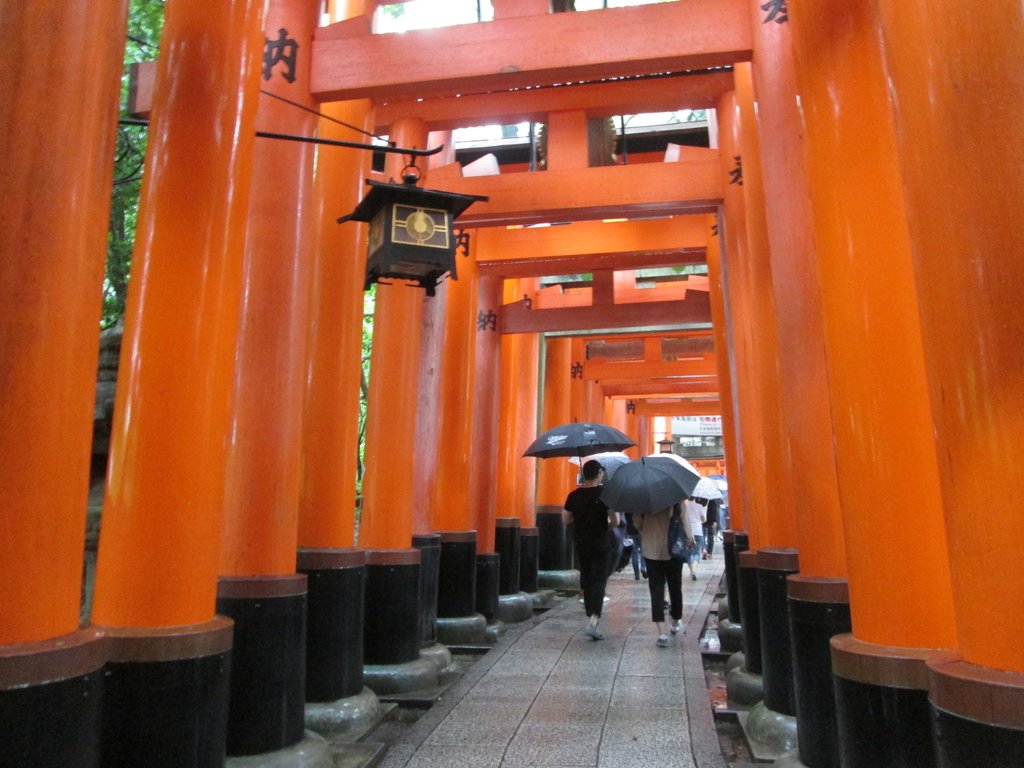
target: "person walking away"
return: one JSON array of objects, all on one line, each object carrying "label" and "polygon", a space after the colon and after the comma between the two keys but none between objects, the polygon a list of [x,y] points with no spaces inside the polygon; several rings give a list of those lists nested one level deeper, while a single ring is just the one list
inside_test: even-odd
[{"label": "person walking away", "polygon": [[626,512],[625,515],[627,534],[632,538],[634,545],[631,557],[631,563],[633,570],[635,580],[639,580],[642,576],[645,580],[648,576],[645,564],[642,557],[642,537],[639,531],[635,526],[633,522],[633,513]]},{"label": "person walking away", "polygon": [[668,586],[670,615],[672,621],[670,629],[672,636],[684,631],[681,622],[683,607],[681,582],[683,561],[672,559],[668,546],[668,528],[672,516],[679,518],[682,524],[686,541],[693,545],[693,537],[688,518],[678,503],[671,507],[649,514],[634,515],[634,525],[640,533],[644,543],[643,552],[647,570],[651,607],[652,620],[656,625],[658,633],[657,645],[662,648],[668,645],[669,640],[665,625],[665,590]]},{"label": "person walking away", "polygon": [[696,568],[704,548],[703,526],[705,519],[705,509],[695,498],[691,497],[685,501],[685,510],[690,529],[694,532],[692,536],[694,543],[691,547],[687,563],[689,569],[691,580],[697,581]]},{"label": "person walking away", "polygon": [[706,517],[704,526],[705,542],[704,560],[713,555],[715,540],[716,542],[719,519],[720,500],[716,499],[707,500]]},{"label": "person walking away", "polygon": [[584,632],[595,641],[605,639],[599,627],[607,580],[610,572],[608,567],[612,540],[610,529],[619,525],[619,516],[600,500],[604,471],[600,463],[594,459],[585,463],[582,468],[583,485],[568,494],[562,513],[563,522],[567,525],[572,524],[574,539],[580,565],[580,578],[588,624]]}]

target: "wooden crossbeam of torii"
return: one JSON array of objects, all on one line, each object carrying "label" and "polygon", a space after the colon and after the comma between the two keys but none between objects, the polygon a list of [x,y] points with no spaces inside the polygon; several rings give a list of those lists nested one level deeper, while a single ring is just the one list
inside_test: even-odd
[{"label": "wooden crossbeam of torii", "polygon": [[600,381],[620,381],[630,379],[670,379],[678,377],[713,376],[717,375],[717,363],[714,354],[690,360],[668,360],[620,361],[588,360],[583,365],[583,380]]},{"label": "wooden crossbeam of torii", "polygon": [[683,416],[716,416],[721,414],[721,403],[717,397],[707,397],[699,399],[693,398],[688,399],[684,398],[668,402],[655,400],[633,400],[633,414],[640,416],[660,416],[664,417]]},{"label": "wooden crossbeam of torii", "polygon": [[502,333],[521,333],[587,331],[597,329],[630,329],[641,327],[675,330],[682,326],[711,327],[710,303],[707,293],[690,292],[685,300],[635,303],[595,304],[584,306],[533,310],[523,301],[502,305],[499,327]]},{"label": "wooden crossbeam of torii", "polygon": [[[621,231],[643,231],[632,243],[605,250],[548,252],[549,263],[505,258],[492,248],[474,248],[484,259],[483,269],[510,277],[559,273],[573,261],[571,270],[596,273],[592,305],[529,309],[524,303],[504,306],[500,326],[503,333],[605,329],[710,327],[710,310],[707,293],[687,292],[684,300],[632,303],[609,301],[611,271],[699,263],[704,257],[703,224],[682,214],[714,211],[722,197],[721,167],[716,149],[683,147],[678,161],[602,167],[549,168],[542,173],[510,173],[468,178],[439,174],[437,187],[452,192],[490,197],[460,216],[459,224],[483,239],[506,226],[567,221],[596,225],[596,219],[662,217],[661,221],[626,223]],[[695,0],[683,11],[671,4],[573,14],[540,13],[543,3],[512,3],[498,0],[494,22],[429,31],[417,56],[430,48],[431,78],[443,82],[453,46],[469,45],[490,55],[502,44],[505,57],[521,55],[521,39],[542,40],[553,30],[567,25],[588,37],[588,53],[600,38],[615,42],[587,61],[561,61],[558,50],[530,60],[536,75],[557,60],[559,68],[580,67],[580,77],[597,80],[606,65],[617,72],[630,71],[629,62],[646,61],[663,44],[646,33],[635,40],[623,34],[623,23],[635,30],[686,26],[667,49],[675,52],[674,64],[696,65],[713,48],[726,64],[749,57],[749,14],[740,0]],[[312,82],[327,82],[337,75],[328,73],[340,56],[356,70],[362,93],[379,103],[384,121],[414,115],[415,101],[396,101],[409,83],[384,86],[395,61],[372,52],[379,46],[406,46],[418,35],[371,35],[364,18],[317,30],[311,69]],[[495,71],[504,111],[512,99],[516,110],[534,110],[534,117],[558,107],[591,115],[643,107],[648,89],[653,103],[664,106],[671,90],[661,79],[564,87],[556,100],[549,89],[526,89],[510,93],[516,73]],[[682,103],[707,106],[732,80],[729,72],[674,77]],[[499,96],[484,93],[453,108],[463,114],[499,107]],[[472,83],[479,57],[462,57],[459,83]],[[147,113],[145,78],[137,78],[132,110]],[[518,34],[502,43],[488,40],[490,35],[514,29]],[[332,95],[313,84],[316,98],[327,99]],[[429,98],[418,104],[438,104],[451,99]],[[407,76],[415,79],[420,73],[409,69]],[[454,110],[449,102],[440,112]],[[444,96],[432,87],[431,95]]]},{"label": "wooden crossbeam of torii", "polygon": [[630,398],[634,399],[651,398],[669,398],[690,395],[712,396],[718,393],[717,377],[698,376],[689,378],[642,380],[629,379],[623,380],[612,380],[603,382],[604,395],[611,398]]},{"label": "wooden crossbeam of torii", "polygon": [[515,228],[495,227],[479,228],[473,234],[479,273],[509,278],[584,273],[610,269],[621,270],[702,264],[706,261],[706,226],[702,216],[676,216],[668,219],[604,222],[600,221],[575,222],[570,226],[554,226],[543,228]]},{"label": "wooden crossbeam of torii", "polygon": [[750,59],[752,49],[751,18],[748,0],[694,0],[579,13],[546,14],[542,3],[533,3],[533,14],[510,18],[499,13],[499,6],[512,4],[498,0],[495,21],[395,34],[373,35],[367,17],[357,17],[318,31],[312,50],[312,92],[321,101],[364,98],[380,101],[399,98],[423,98],[486,93],[620,77],[724,67]]},{"label": "wooden crossbeam of torii", "polygon": [[551,112],[580,109],[589,118],[715,108],[721,95],[734,89],[733,72],[727,69],[702,73],[694,72],[645,80],[620,80],[538,89],[525,89],[427,99],[396,99],[377,104],[374,111],[376,132],[386,133],[389,125],[399,118],[421,119],[434,131],[445,131],[485,124],[509,125],[527,122],[544,123]]}]

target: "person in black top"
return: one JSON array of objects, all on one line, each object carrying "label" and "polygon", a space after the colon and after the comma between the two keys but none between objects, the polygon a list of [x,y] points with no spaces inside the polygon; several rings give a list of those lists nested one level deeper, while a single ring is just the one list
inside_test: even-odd
[{"label": "person in black top", "polygon": [[713,554],[715,541],[717,534],[719,519],[720,500],[715,499],[710,499],[707,504],[706,519],[704,524],[705,532],[705,551],[703,554],[705,560]]},{"label": "person in black top", "polygon": [[608,567],[612,541],[609,529],[619,524],[619,516],[600,500],[604,470],[599,461],[591,460],[582,466],[583,485],[569,494],[565,502],[562,517],[566,525],[573,524],[574,539],[580,562],[580,580],[584,598],[584,605],[589,622],[584,632],[595,641],[605,638],[598,627],[601,614],[609,571]]}]

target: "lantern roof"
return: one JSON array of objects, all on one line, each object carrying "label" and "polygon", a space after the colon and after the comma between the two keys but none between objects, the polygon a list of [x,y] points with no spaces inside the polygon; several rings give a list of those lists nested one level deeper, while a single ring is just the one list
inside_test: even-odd
[{"label": "lantern roof", "polygon": [[439,208],[449,212],[453,219],[457,217],[476,201],[489,201],[489,196],[469,195],[422,188],[410,183],[379,182],[374,180],[367,180],[370,189],[353,211],[337,220],[338,224],[348,221],[370,222],[382,207],[394,203],[427,208]]}]

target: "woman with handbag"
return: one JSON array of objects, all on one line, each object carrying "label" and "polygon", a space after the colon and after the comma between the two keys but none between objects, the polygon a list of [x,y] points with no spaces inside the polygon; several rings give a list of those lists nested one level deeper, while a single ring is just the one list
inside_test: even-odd
[{"label": "woman with handbag", "polygon": [[[633,524],[642,535],[644,559],[646,563],[651,603],[652,618],[658,629],[657,646],[667,647],[669,640],[665,625],[665,587],[668,586],[672,636],[682,632],[682,568],[686,558],[686,549],[695,544],[687,516],[683,512],[679,503],[651,514],[633,514]],[[677,553],[673,554],[670,544],[670,529],[675,540]],[[682,553],[678,552],[680,542],[684,545]]]}]

